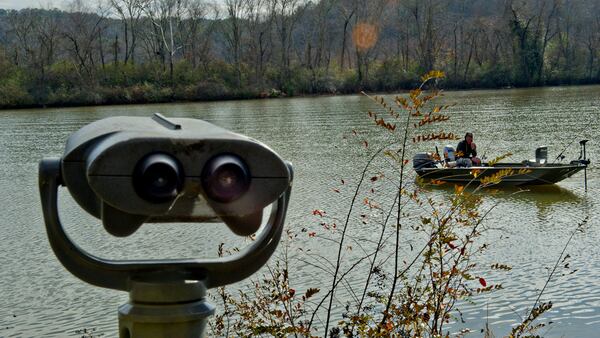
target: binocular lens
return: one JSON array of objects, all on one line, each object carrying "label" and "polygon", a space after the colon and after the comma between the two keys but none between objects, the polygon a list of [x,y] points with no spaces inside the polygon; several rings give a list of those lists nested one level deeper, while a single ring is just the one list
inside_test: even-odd
[{"label": "binocular lens", "polygon": [[180,191],[183,183],[183,173],[179,164],[176,159],[166,154],[156,153],[147,156],[137,164],[134,176],[134,186],[139,196],[146,200],[153,202],[166,202],[175,198]]},{"label": "binocular lens", "polygon": [[208,197],[216,201],[224,203],[231,202],[241,197],[248,189],[250,182],[250,173],[245,163],[237,156],[229,154],[222,154],[211,159],[204,167],[202,175],[202,183],[204,190]]}]

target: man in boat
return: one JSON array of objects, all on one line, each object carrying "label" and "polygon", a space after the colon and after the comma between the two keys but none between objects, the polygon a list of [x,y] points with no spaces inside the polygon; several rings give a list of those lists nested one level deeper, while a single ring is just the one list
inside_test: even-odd
[{"label": "man in boat", "polygon": [[476,145],[473,141],[473,135],[471,132],[467,132],[465,136],[464,140],[460,141],[458,145],[456,150],[456,154],[457,158],[471,160],[472,164],[477,166],[481,165],[481,159],[477,158]]}]

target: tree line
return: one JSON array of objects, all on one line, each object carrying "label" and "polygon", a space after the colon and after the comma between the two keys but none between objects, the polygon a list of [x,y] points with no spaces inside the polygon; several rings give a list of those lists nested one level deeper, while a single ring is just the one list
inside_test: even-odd
[{"label": "tree line", "polygon": [[447,75],[444,86],[448,88],[488,88],[590,83],[600,83],[600,0],[328,0],[314,1],[298,0],[103,0],[95,2],[73,1],[61,9],[0,10],[0,107],[158,102],[264,97],[326,93],[354,93],[360,90],[389,91],[414,87],[423,73],[433,69],[443,70]]}]

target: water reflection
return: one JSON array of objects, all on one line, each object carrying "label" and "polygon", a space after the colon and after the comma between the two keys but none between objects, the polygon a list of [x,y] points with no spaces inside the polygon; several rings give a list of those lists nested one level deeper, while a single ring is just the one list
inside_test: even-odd
[{"label": "water reflection", "polygon": [[[521,204],[527,204],[535,206],[537,210],[537,215],[539,220],[547,220],[553,206],[564,204],[579,204],[583,202],[584,198],[568,189],[555,184],[550,185],[527,186],[521,187],[504,187],[500,188],[490,187],[482,189],[478,189],[475,187],[467,187],[467,191],[473,191],[477,190],[478,193],[488,196],[496,202],[509,202]],[[433,184],[416,179],[415,182],[420,188],[430,192],[439,192],[447,197],[455,193],[455,186],[452,184]]]}]

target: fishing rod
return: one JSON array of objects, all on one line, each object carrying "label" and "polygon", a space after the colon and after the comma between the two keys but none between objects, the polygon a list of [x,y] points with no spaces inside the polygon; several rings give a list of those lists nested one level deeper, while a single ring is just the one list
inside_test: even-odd
[{"label": "fishing rod", "polygon": [[486,158],[486,156],[487,150],[493,139],[489,138],[484,148],[484,151],[480,158],[482,163],[483,163],[483,162]]},{"label": "fishing rod", "polygon": [[[573,162],[579,163],[584,165],[584,189],[587,194],[587,168],[591,161],[587,158],[586,149],[586,143],[589,141],[586,139],[582,139],[579,141],[580,147],[580,152],[578,160],[570,162],[573,164]],[[561,161],[565,158],[564,153],[569,146],[570,146],[577,140],[587,132],[587,128],[578,134],[577,137],[571,139],[571,140],[562,150],[551,164],[553,164],[557,161]]]},{"label": "fishing rod", "polygon": [[[581,136],[583,136],[583,134],[587,132],[587,129],[585,129],[585,130],[579,133],[576,137],[572,138],[570,142],[566,145],[551,164],[555,163],[557,161],[561,161],[565,158],[564,153],[576,140],[580,139]],[[588,141],[586,140],[585,140],[586,142]]]}]

